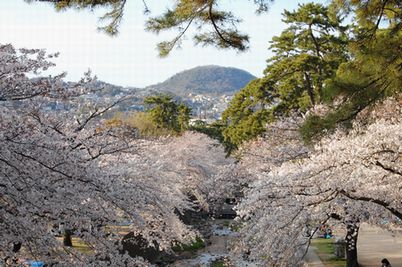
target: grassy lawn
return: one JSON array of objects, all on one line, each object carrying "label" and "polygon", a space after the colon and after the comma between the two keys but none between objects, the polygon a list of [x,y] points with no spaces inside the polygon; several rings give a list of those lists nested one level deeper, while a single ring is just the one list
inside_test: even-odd
[{"label": "grassy lawn", "polygon": [[346,260],[344,259],[340,259],[336,258],[334,254],[334,250],[333,239],[329,239],[319,238],[317,239],[313,239],[312,242],[312,246],[316,247],[316,252],[319,257],[325,266],[330,267],[345,267],[346,265]]},{"label": "grassy lawn", "polygon": [[[72,237],[72,242],[73,246],[71,248],[78,251],[79,252],[85,254],[91,254],[92,252],[92,248],[80,238],[78,237]],[[60,241],[61,244],[63,241],[64,240],[60,237],[59,237],[56,239]],[[65,251],[69,251],[70,248],[68,247],[63,247],[67,250]]]},{"label": "grassy lawn", "polygon": [[73,237],[72,240],[74,250],[75,249],[81,253],[86,254],[90,254],[92,253],[92,249],[81,239],[77,237]]},{"label": "grassy lawn", "polygon": [[[86,254],[91,254],[92,252],[92,248],[81,239],[82,238],[76,237],[72,237],[73,248],[81,253]],[[119,235],[123,236],[129,233],[131,228],[130,229],[130,225],[112,225],[110,226],[105,226],[105,228],[106,232],[115,233]]]},{"label": "grassy lawn", "polygon": [[[74,249],[81,253],[85,254],[89,254],[93,253],[92,248],[80,238],[78,237],[72,237],[73,249]],[[106,232],[116,233],[123,236],[124,235],[128,234],[130,231],[130,226],[124,226],[126,225],[122,226],[107,226],[104,228],[108,231]],[[62,242],[62,238],[58,238],[61,242]]]},{"label": "grassy lawn", "polygon": [[[176,252],[187,252],[194,253],[198,250],[205,247],[205,241],[199,237],[196,238],[192,243],[188,244],[183,244],[179,243],[171,248]],[[74,250],[87,255],[93,253],[93,250],[91,246],[83,241],[80,237],[72,237],[72,242],[73,246],[69,248],[70,247],[64,247],[66,252]],[[123,236],[129,233],[131,229],[129,225],[118,226],[112,225],[114,226],[106,226],[105,228],[106,232],[113,233]],[[64,238],[58,237],[56,238],[62,243]]]},{"label": "grassy lawn", "polygon": [[105,230],[111,232],[116,233],[120,235],[125,235],[129,233],[131,229],[131,226],[129,225],[121,225],[123,226],[117,225],[108,225],[110,226],[105,226]]}]

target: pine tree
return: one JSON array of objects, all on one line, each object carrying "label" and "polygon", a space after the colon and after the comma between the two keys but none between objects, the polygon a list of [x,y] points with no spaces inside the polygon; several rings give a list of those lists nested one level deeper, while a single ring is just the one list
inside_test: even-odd
[{"label": "pine tree", "polygon": [[344,8],[344,12],[351,12],[358,23],[354,28],[353,35],[349,48],[351,55],[351,60],[340,65],[336,76],[328,84],[328,92],[334,100],[341,97],[342,101],[333,106],[333,110],[324,116],[312,115],[307,119],[301,130],[305,140],[308,141],[332,130],[339,126],[350,127],[353,120],[363,109],[372,105],[387,96],[399,94],[402,90],[402,3],[397,1],[382,1],[337,1],[338,5]]},{"label": "pine tree", "polygon": [[168,95],[156,95],[145,98],[144,103],[147,107],[148,111],[153,121],[157,127],[162,128],[178,133],[185,131],[188,127],[191,111],[191,109],[182,103],[178,103],[174,101],[172,97]]},{"label": "pine tree", "polygon": [[[162,14],[158,16],[149,18],[146,23],[146,30],[156,33],[164,31],[174,30],[178,32],[172,40],[162,41],[157,46],[161,57],[167,56],[173,48],[179,47],[187,32],[191,27],[195,27],[197,30],[193,37],[196,44],[205,45],[211,45],[219,48],[228,49],[234,49],[238,51],[244,51],[248,49],[249,35],[240,32],[237,28],[242,19],[235,17],[233,13],[218,9],[218,5],[222,0],[180,0],[175,2],[172,7],[168,9]],[[71,8],[78,9],[92,9],[99,6],[107,7],[110,10],[101,17],[101,21],[106,21],[105,25],[98,27],[104,32],[111,35],[116,35],[122,19],[127,0],[26,0],[27,2],[38,1],[51,3],[59,10]],[[270,3],[274,0],[255,0],[253,1],[257,8],[256,12],[259,13],[267,11]],[[147,1],[143,0],[145,13],[149,13]]]},{"label": "pine tree", "polygon": [[348,40],[345,32],[347,27],[341,25],[342,20],[338,14],[334,13],[332,9],[319,4],[310,3],[301,5],[296,11],[285,11],[283,21],[289,25],[280,35],[273,38],[270,49],[276,54],[268,60],[268,66],[264,72],[265,76],[250,83],[236,95],[223,115],[223,119],[227,126],[224,132],[225,140],[232,143],[236,146],[263,133],[267,122],[280,116],[287,115],[293,112],[304,112],[316,104],[322,102],[325,98],[325,80],[334,77],[338,66],[348,58],[346,47]]},{"label": "pine tree", "polygon": [[251,139],[259,135],[265,131],[265,125],[271,116],[268,108],[272,103],[273,96],[270,93],[262,84],[261,79],[257,79],[252,81],[245,87],[238,92],[231,101],[227,109],[223,112],[222,119],[225,125],[223,132],[225,148],[230,152],[238,147],[243,142]]},{"label": "pine tree", "polygon": [[288,24],[288,28],[282,32],[280,36],[274,37],[271,43],[271,50],[275,52],[274,56],[268,60],[268,65],[265,71],[265,80],[274,92],[278,95],[279,102],[275,110],[281,113],[286,113],[290,110],[300,110],[304,111],[322,101],[324,96],[323,88],[325,80],[334,76],[336,70],[341,63],[347,60],[346,46],[348,39],[345,32],[347,27],[341,25],[342,20],[339,15],[331,11],[331,9],[320,4],[308,3],[299,6],[297,10],[292,12],[285,10],[283,21]]}]

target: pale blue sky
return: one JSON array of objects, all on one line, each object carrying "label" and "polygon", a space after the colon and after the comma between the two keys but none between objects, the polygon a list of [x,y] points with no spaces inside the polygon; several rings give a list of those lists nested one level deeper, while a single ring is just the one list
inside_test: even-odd
[{"label": "pale blue sky", "polygon": [[[0,43],[12,43],[15,47],[38,48],[45,48],[49,53],[60,52],[60,56],[55,61],[57,67],[53,68],[52,73],[68,72],[67,80],[78,80],[89,67],[100,80],[119,85],[141,87],[160,82],[180,71],[201,65],[207,65],[211,64],[241,68],[257,76],[261,76],[266,64],[265,60],[271,55],[268,49],[268,43],[272,36],[278,35],[285,26],[281,21],[281,14],[284,8],[291,10],[295,9],[298,3],[307,1],[276,0],[268,13],[256,16],[251,1],[241,0],[221,0],[224,4],[229,6],[233,12],[244,20],[239,28],[250,35],[250,50],[239,54],[234,51],[228,51],[218,50],[212,47],[195,47],[190,37],[183,44],[182,49],[174,50],[168,58],[159,58],[155,48],[158,41],[170,36],[169,32],[158,36],[143,30],[145,19],[143,12],[142,0],[128,0],[119,36],[113,38],[97,31],[98,18],[102,13],[102,9],[94,12],[70,10],[63,12],[56,13],[50,5],[43,3],[28,4],[21,0],[0,0]],[[153,15],[157,14],[172,2],[168,0],[149,0],[148,3]]]}]

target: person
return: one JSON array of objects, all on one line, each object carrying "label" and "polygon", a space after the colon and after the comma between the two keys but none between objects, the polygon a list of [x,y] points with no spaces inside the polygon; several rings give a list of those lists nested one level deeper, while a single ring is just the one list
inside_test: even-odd
[{"label": "person", "polygon": [[325,237],[327,239],[331,238],[332,236],[332,231],[330,227],[329,226],[326,230]]},{"label": "person", "polygon": [[392,267],[389,261],[385,258],[381,260],[382,265],[380,266],[383,267]]}]

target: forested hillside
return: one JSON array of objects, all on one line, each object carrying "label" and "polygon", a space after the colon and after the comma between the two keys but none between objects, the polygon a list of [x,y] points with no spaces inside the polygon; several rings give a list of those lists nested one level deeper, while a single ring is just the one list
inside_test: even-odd
[{"label": "forested hillside", "polygon": [[200,66],[192,69],[186,70],[176,74],[170,78],[163,82],[158,84],[149,86],[148,88],[159,90],[165,92],[169,92],[182,97],[188,97],[189,95],[204,94],[209,94],[217,96],[234,93],[245,86],[250,81],[256,77],[243,70],[228,67],[212,66]]}]

